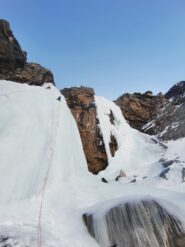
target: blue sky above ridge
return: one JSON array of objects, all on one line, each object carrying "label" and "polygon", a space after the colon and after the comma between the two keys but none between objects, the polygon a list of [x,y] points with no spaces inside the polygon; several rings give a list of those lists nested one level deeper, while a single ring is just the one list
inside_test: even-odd
[{"label": "blue sky above ridge", "polygon": [[23,49],[28,52],[28,60],[39,63],[51,69],[54,74],[58,89],[59,88],[84,85],[95,88],[96,94],[104,96],[110,99],[114,99],[125,92],[143,92],[149,89],[156,93],[160,91],[165,92],[176,82],[185,79],[185,1],[181,0],[156,0],[154,1],[146,0],[55,0],[51,1],[35,0],[30,1],[20,0],[1,0],[1,18],[7,19],[10,23],[15,35],[19,41]]}]

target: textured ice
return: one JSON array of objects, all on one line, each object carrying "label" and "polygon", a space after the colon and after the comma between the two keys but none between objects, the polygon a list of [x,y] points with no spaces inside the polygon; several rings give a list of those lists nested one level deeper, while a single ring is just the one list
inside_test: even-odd
[{"label": "textured ice", "polygon": [[[176,176],[178,184],[175,188],[176,192],[171,192],[169,187],[171,179],[164,181],[158,176],[162,169],[162,165],[158,162],[158,158],[175,157],[180,156],[178,165],[182,165],[184,157],[183,150],[184,140],[174,143],[169,143],[167,150],[161,145],[154,142],[150,137],[130,128],[121,115],[120,109],[110,102],[97,98],[96,101],[100,125],[108,154],[108,144],[110,133],[114,133],[117,139],[119,148],[114,158],[109,154],[109,167],[98,176],[93,175],[88,172],[87,165],[77,127],[72,115],[59,91],[52,84],[48,90],[48,84],[40,87],[25,85],[7,81],[0,81],[0,234],[0,239],[4,238],[20,247],[25,246],[37,246],[38,237],[42,246],[63,247],[95,247],[99,244],[90,236],[83,222],[82,215],[93,208],[99,208],[102,204],[109,205],[117,205],[119,200],[126,202],[140,198],[149,197],[159,200],[161,204],[171,212],[175,213],[179,218],[184,219],[185,196],[177,191],[183,191],[184,183],[179,182]],[[128,181],[124,183],[114,181],[115,176],[122,168],[128,176]],[[116,122],[114,126],[107,122],[108,114],[111,108]],[[101,182],[100,176],[107,176],[111,183],[105,184]],[[133,176],[137,176],[136,183],[129,183]],[[39,221],[39,213],[42,205],[41,216]],[[144,175],[148,175],[148,179],[142,179]],[[61,101],[55,100],[61,95]]]}]

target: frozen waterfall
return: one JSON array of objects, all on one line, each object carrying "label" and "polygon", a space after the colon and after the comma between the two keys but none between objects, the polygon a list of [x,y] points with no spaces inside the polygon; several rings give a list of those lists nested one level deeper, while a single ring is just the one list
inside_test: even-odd
[{"label": "frozen waterfall", "polygon": [[91,234],[98,242],[102,247],[171,247],[176,247],[177,240],[179,239],[184,232],[184,229],[181,223],[175,216],[171,214],[156,201],[154,200],[149,200],[145,199],[147,200],[143,200],[132,202],[123,203],[116,206],[107,211],[103,208],[85,217],[88,229]]}]

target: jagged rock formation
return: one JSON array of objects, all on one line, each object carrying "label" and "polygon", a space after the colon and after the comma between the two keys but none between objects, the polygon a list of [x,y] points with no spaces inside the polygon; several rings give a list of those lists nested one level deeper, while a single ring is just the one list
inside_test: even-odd
[{"label": "jagged rock formation", "polygon": [[41,85],[46,82],[50,82],[54,84],[54,80],[52,72],[38,64],[32,63],[27,63],[26,52],[23,51],[20,46],[18,42],[14,36],[12,31],[11,31],[9,23],[5,20],[0,20],[0,79],[10,80],[22,83],[27,83],[33,85]]},{"label": "jagged rock formation", "polygon": [[2,72],[6,72],[10,70],[18,67],[22,68],[26,62],[26,53],[22,51],[22,50],[18,42],[14,36],[10,28],[10,26],[8,22],[4,20],[0,20],[0,68]]},{"label": "jagged rock formation", "polygon": [[181,247],[185,246],[185,232],[182,223],[175,216],[171,214],[163,207],[159,203],[154,200],[142,200],[138,202],[130,202],[118,205],[113,207],[109,210],[101,208],[98,209],[98,217],[95,212],[89,215],[84,215],[84,220],[90,233],[97,241],[101,246],[122,247]]},{"label": "jagged rock formation", "polygon": [[177,83],[169,89],[169,90],[165,95],[166,98],[175,104],[179,104],[185,101],[185,81],[179,81],[181,82]]},{"label": "jagged rock formation", "polygon": [[90,88],[84,87],[74,87],[70,88],[66,88],[60,91],[64,96],[71,111],[77,123],[81,137],[84,150],[87,159],[88,165],[89,170],[95,174],[102,170],[106,168],[107,164],[107,156],[102,136],[100,130],[98,126],[98,120],[96,117],[96,110],[94,100],[94,90]]},{"label": "jagged rock formation", "polygon": [[162,109],[159,110],[155,117],[152,117],[148,123],[143,127],[143,131],[149,134],[153,134],[157,135],[160,139],[165,140],[176,140],[180,138],[185,137],[185,84],[185,80],[174,85],[165,95],[166,99],[167,99],[165,104],[164,104]]},{"label": "jagged rock formation", "polygon": [[151,135],[157,135],[159,139],[167,141],[170,140],[176,140],[180,138],[185,137],[185,117],[184,119],[185,111],[185,81],[181,81],[173,86],[168,92],[164,95],[160,93],[157,96],[153,95],[151,91],[147,91],[147,92],[143,94],[139,93],[130,94],[126,93],[119,97],[115,102],[121,108],[123,115],[130,125],[138,130]]},{"label": "jagged rock formation", "polygon": [[[143,94],[139,93],[129,94],[125,94],[118,98],[115,102],[121,108],[123,115],[130,124],[133,127],[145,133],[153,135],[157,135],[160,139],[165,140],[178,139],[185,136],[185,121],[184,114],[185,116],[184,88],[185,82],[181,82],[170,89],[166,96],[160,93],[157,95],[153,95],[151,91],[149,91]],[[77,88],[63,89],[61,92],[65,97],[69,106],[78,125],[85,153],[90,171],[96,174],[100,171],[105,169],[108,163],[103,140],[98,124],[99,124],[96,114],[96,110],[94,102],[94,93],[93,89],[83,87]],[[111,153],[113,157],[117,149],[117,143],[113,135],[111,136],[111,140],[109,144]],[[113,116],[110,112],[110,121],[113,125],[114,121]],[[165,177],[165,173],[160,175]]]},{"label": "jagged rock formation", "polygon": [[128,93],[124,94],[118,98],[115,102],[121,109],[124,117],[132,127],[142,131],[142,127],[153,117],[154,117],[163,106],[165,104],[166,100],[163,94],[159,93],[157,96],[153,95],[151,91],[147,91],[147,92],[143,94],[139,93],[130,94]]}]

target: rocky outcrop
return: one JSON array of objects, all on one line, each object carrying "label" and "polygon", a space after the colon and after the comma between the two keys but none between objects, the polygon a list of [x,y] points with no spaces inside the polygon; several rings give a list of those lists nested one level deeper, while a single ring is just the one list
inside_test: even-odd
[{"label": "rocky outcrop", "polygon": [[[139,93],[129,94],[125,94],[118,98],[115,102],[121,109],[124,116],[131,126],[145,133],[158,136],[162,140],[175,140],[185,136],[185,102],[183,102],[183,96],[184,94],[182,90],[178,93],[174,97],[174,90],[169,90],[169,92],[173,92],[172,96],[165,96],[163,94],[153,95],[150,90],[143,94]],[[63,89],[61,92],[65,97],[79,128],[85,154],[87,159],[89,170],[95,174],[105,169],[108,163],[105,147],[99,127],[99,121],[96,115],[96,110],[94,100],[94,93],[93,89],[83,87],[79,88],[73,88]],[[117,150],[117,142],[114,136],[111,134],[109,146],[112,158]],[[115,119],[111,111],[109,116],[111,124],[114,124]],[[164,176],[169,171],[165,170]],[[181,81],[180,87],[183,88]],[[177,88],[177,83],[174,87]],[[175,92],[179,92],[176,89]],[[163,174],[160,175],[164,177]]]},{"label": "rocky outcrop", "polygon": [[157,96],[153,95],[151,91],[147,91],[147,92],[143,94],[139,93],[130,94],[128,93],[124,94],[118,98],[115,102],[121,109],[124,117],[132,127],[142,131],[142,127],[148,123],[148,121],[154,117],[163,106],[165,104],[166,100],[163,94],[159,93]]},{"label": "rocky outcrop", "polygon": [[22,51],[22,50],[18,42],[15,38],[10,28],[10,26],[8,22],[4,20],[0,20],[0,69],[1,73],[5,72],[5,73],[16,68],[23,68],[25,63],[26,63],[26,53]]},{"label": "rocky outcrop", "polygon": [[173,103],[169,102],[159,111],[157,116],[147,123],[148,124],[142,128],[145,133],[157,135],[161,140],[166,140],[164,141],[172,140],[176,140],[180,138],[185,137],[185,102],[180,105],[174,105]]},{"label": "rocky outcrop", "polygon": [[167,140],[177,140],[177,139],[185,137],[185,85],[185,81],[181,81],[173,86],[165,95],[166,99],[166,103],[164,104],[162,109],[161,109],[157,112],[156,116],[152,117],[148,123],[143,127],[143,131],[149,134],[153,134],[157,135],[161,140],[169,141]]},{"label": "rocky outcrop", "polygon": [[[6,77],[7,78],[2,78],[2,79],[11,80],[17,82],[26,83],[30,85],[34,85],[39,86],[43,85],[45,83],[49,82],[54,84],[54,81],[53,76],[50,70],[47,69],[38,64],[34,63],[25,63],[24,68],[19,68],[15,69],[13,73],[8,73]],[[1,78],[1,74],[0,77]]]},{"label": "rocky outcrop", "polygon": [[185,81],[179,81],[181,82],[177,83],[169,89],[169,90],[165,95],[166,98],[175,104],[180,104],[184,102],[185,102]]},{"label": "rocky outcrop", "polygon": [[169,212],[157,202],[154,200],[145,200],[147,199],[136,202],[129,202],[117,205],[107,210],[108,207],[100,205],[97,211],[93,212],[94,213],[84,215],[84,221],[91,235],[96,239],[100,246],[129,247],[180,247],[185,246],[185,230],[180,220]]},{"label": "rocky outcrop", "polygon": [[84,87],[74,87],[70,88],[66,88],[60,91],[64,96],[71,111],[77,123],[81,137],[83,146],[87,161],[89,170],[96,175],[100,171],[106,168],[107,164],[107,156],[102,136],[100,130],[98,126],[99,123],[96,117],[96,109],[94,99],[94,90],[90,88]]},{"label": "rocky outcrop", "polygon": [[170,140],[176,140],[185,136],[185,81],[180,81],[182,82],[176,83],[164,96],[163,94],[153,95],[151,91],[147,91],[147,92],[143,94],[139,93],[129,94],[124,94],[114,102],[121,108],[123,115],[130,125],[138,130],[151,135],[156,135],[159,139],[167,141]]},{"label": "rocky outcrop", "polygon": [[39,86],[46,82],[50,82],[54,84],[54,80],[52,72],[38,64],[34,63],[27,63],[26,52],[23,51],[20,46],[18,42],[14,36],[12,31],[11,31],[9,23],[5,20],[0,20],[0,79],[11,80],[17,82],[23,83],[27,83],[33,85],[37,85]]}]

